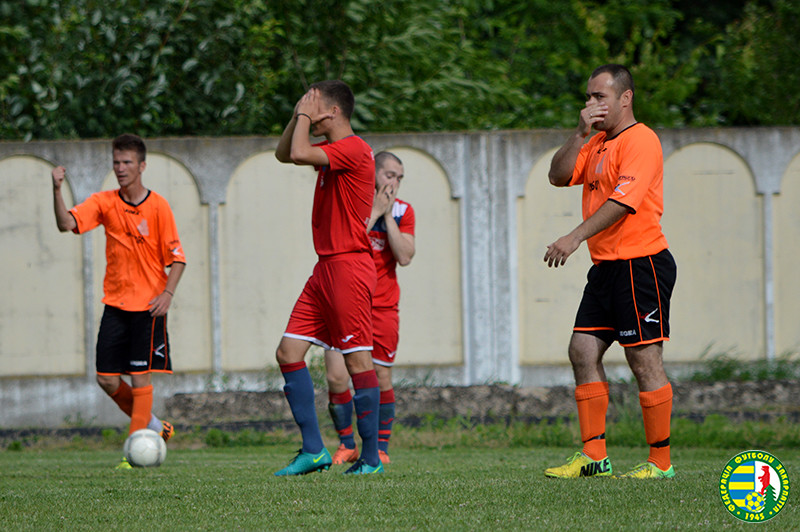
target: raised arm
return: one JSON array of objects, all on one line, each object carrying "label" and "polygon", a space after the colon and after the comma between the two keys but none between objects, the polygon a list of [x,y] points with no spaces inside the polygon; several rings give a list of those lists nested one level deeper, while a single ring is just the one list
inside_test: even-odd
[{"label": "raised arm", "polygon": [[553,157],[548,176],[551,184],[561,187],[569,185],[578,156],[586,137],[590,134],[593,124],[602,121],[608,112],[607,105],[590,100],[580,113],[578,126]]},{"label": "raised arm", "polygon": [[65,179],[66,171],[63,166],[58,166],[52,170],[54,210],[55,216],[57,226],[60,232],[74,231],[77,227],[77,223],[75,219],[69,212],[66,206],[61,192],[61,188]]},{"label": "raised arm", "polygon": [[386,227],[388,243],[396,260],[399,265],[404,266],[409,265],[415,253],[415,240],[414,235],[401,232],[398,225],[392,214],[392,207],[395,201],[397,190],[389,182],[375,192],[371,217],[367,229],[368,233],[372,228],[380,217],[384,217],[384,222]]}]

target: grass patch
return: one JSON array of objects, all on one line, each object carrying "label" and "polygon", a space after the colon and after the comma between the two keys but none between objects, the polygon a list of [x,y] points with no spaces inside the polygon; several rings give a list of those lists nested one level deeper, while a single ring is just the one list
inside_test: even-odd
[{"label": "grass patch", "polygon": [[[324,473],[295,478],[276,478],[271,474],[290,460],[296,445],[171,450],[164,466],[150,470],[115,471],[119,452],[64,449],[42,451],[0,452],[3,488],[0,492],[0,520],[5,530],[99,529],[230,530],[413,530],[603,530],[746,529],[723,508],[716,485],[725,463],[741,449],[677,448],[673,454],[678,477],[671,481],[636,482],[601,479],[554,480],[543,477],[542,469],[562,462],[574,448],[547,447],[475,448],[466,446],[393,449],[393,462],[385,475],[359,478],[342,476],[343,465]],[[634,454],[628,448],[610,447],[609,452],[615,470],[625,471],[647,455],[644,447]],[[800,521],[798,506],[790,503],[771,523],[787,528]],[[798,452],[777,454],[791,475],[800,465]]]},{"label": "grass patch", "polygon": [[800,358],[797,353],[784,353],[772,361],[764,360],[743,360],[741,356],[732,351],[711,354],[711,345],[705,349],[700,358],[703,363],[703,368],[696,371],[690,375],[689,380],[695,382],[714,382],[729,381],[744,382],[748,381],[791,380],[800,379]]}]

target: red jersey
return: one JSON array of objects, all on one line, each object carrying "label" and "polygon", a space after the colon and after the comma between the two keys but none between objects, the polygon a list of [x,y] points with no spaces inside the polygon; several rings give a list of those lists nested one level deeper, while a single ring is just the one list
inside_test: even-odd
[{"label": "red jersey", "polygon": [[[400,290],[396,274],[397,261],[389,245],[384,217],[380,217],[369,233],[369,237],[373,253],[378,279],[376,288],[373,298],[373,307],[386,308],[396,308],[399,302]],[[409,203],[396,199],[392,207],[392,215],[402,233],[414,235],[415,223],[415,212]]]},{"label": "red jersey", "polygon": [[76,233],[82,234],[100,225],[104,225],[106,238],[106,268],[103,303],[127,311],[144,311],[150,308],[149,302],[164,290],[167,280],[166,267],[176,262],[185,263],[185,259],[171,208],[166,200],[155,192],[149,191],[145,199],[138,205],[133,205],[123,200],[118,189],[94,193],[85,201],[69,210],[77,223]]},{"label": "red jersey", "polygon": [[569,186],[583,184],[583,219],[587,219],[599,209],[609,199],[627,207],[631,213],[586,241],[594,263],[612,260],[624,260],[653,255],[669,247],[661,228],[660,221],[663,210],[663,156],[660,140],[653,130],[640,122],[620,132],[615,138],[607,139],[605,131],[595,135],[581,148]]},{"label": "red jersey", "polygon": [[353,135],[332,143],[324,142],[316,145],[325,151],[329,160],[329,166],[319,167],[312,213],[312,229],[315,250],[319,257],[352,252],[370,252],[370,247],[366,229],[371,214],[375,182],[375,169],[373,153],[369,145],[358,136]]}]

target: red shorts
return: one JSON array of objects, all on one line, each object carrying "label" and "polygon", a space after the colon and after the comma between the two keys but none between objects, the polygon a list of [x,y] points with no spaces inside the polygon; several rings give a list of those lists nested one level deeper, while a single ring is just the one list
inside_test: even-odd
[{"label": "red shorts", "polygon": [[373,350],[371,303],[376,284],[376,272],[373,259],[369,253],[350,253],[320,258],[305,286],[292,311],[284,336],[309,341],[326,349],[336,350],[345,354],[357,351]]},{"label": "red shorts", "polygon": [[399,339],[399,316],[397,308],[372,308],[373,334],[373,348],[372,357],[373,363],[383,366],[390,367],[394,365],[395,358]]}]

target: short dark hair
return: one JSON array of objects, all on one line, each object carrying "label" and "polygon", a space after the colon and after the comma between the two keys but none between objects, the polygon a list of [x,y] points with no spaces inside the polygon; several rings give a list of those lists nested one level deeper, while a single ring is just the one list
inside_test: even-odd
[{"label": "short dark hair", "polygon": [[133,134],[122,134],[114,139],[112,143],[112,149],[116,151],[135,151],[138,156],[139,162],[145,161],[146,157],[146,147],[142,138]]},{"label": "short dark hair", "polygon": [[635,94],[633,77],[630,71],[625,66],[618,64],[606,64],[595,69],[589,78],[591,79],[603,73],[608,73],[612,76],[617,92],[618,97],[627,90],[631,90],[631,92]]},{"label": "short dark hair", "polygon": [[394,154],[390,152],[386,151],[382,151],[377,153],[374,158],[375,162],[375,166],[376,172],[382,168],[385,164],[387,160],[392,159],[402,166],[403,162]]},{"label": "short dark hair", "polygon": [[353,93],[349,86],[344,82],[340,80],[326,80],[312,84],[310,88],[315,88],[319,90],[325,98],[340,108],[348,120],[351,118],[354,109],[355,101]]}]

